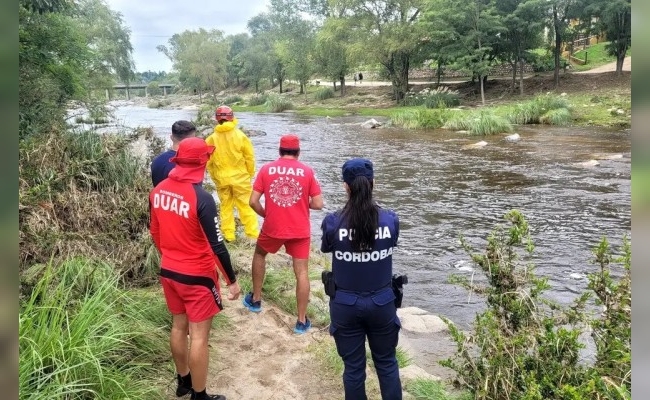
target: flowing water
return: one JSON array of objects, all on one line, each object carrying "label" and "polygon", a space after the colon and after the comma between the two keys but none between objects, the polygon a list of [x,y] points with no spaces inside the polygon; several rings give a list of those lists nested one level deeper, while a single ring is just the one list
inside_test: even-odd
[{"label": "flowing water", "polygon": [[[291,132],[301,136],[301,159],[315,169],[322,186],[326,207],[325,211],[312,211],[312,238],[317,244],[320,238],[320,222],[325,214],[342,206],[345,200],[340,174],[341,164],[350,157],[368,157],[375,163],[375,197],[382,206],[393,209],[399,214],[401,227],[399,247],[394,256],[395,272],[408,274],[409,282],[405,289],[404,306],[416,306],[445,317],[466,328],[473,322],[475,313],[484,307],[484,300],[449,282],[451,274],[461,274],[477,282],[485,281],[459,244],[461,234],[480,251],[488,234],[508,210],[517,209],[523,212],[531,225],[538,274],[548,277],[551,285],[548,295],[567,305],[587,284],[586,274],[594,270],[591,250],[604,235],[615,245],[620,244],[624,235],[631,233],[630,175],[630,132],[588,128],[534,126],[518,127],[519,142],[504,141],[504,135],[481,138],[445,131],[418,131],[393,128],[364,129],[359,126],[366,118],[356,117],[335,118],[303,117],[292,114],[237,113],[241,127],[267,132],[252,138],[258,166],[277,158],[279,136]],[[178,119],[192,119],[195,112],[188,110],[157,110],[131,106],[117,108],[116,117],[125,126],[152,126],[157,134],[168,136],[171,124]],[[488,142],[482,149],[465,147],[481,140]],[[588,166],[579,164],[597,158],[600,165]]]}]

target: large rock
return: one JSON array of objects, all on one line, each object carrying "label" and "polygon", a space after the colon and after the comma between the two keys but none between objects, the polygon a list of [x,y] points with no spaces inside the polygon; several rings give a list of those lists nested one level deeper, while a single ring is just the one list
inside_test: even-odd
[{"label": "large rock", "polygon": [[369,129],[373,129],[382,126],[382,124],[373,118],[361,124],[361,127],[364,128]]},{"label": "large rock", "polygon": [[514,142],[519,140],[520,139],[520,135],[518,133],[514,133],[514,134],[506,136],[505,139],[507,141]]},{"label": "large rock", "polygon": [[447,325],[440,317],[430,314],[426,311],[416,307],[398,308],[398,315],[401,321],[402,329],[409,331],[423,333],[435,333],[448,330]]},{"label": "large rock", "polygon": [[588,168],[593,167],[600,165],[600,163],[596,160],[593,159],[574,164],[575,166]]},{"label": "large rock", "polygon": [[481,148],[485,147],[488,143],[484,141],[479,141],[479,142],[463,146],[463,149],[468,149]]}]

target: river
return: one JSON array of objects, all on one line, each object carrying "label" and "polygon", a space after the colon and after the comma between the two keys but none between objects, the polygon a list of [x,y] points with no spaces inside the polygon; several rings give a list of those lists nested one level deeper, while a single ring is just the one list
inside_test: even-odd
[{"label": "river", "polygon": [[[551,288],[547,295],[566,305],[587,285],[586,273],[596,271],[591,250],[604,235],[615,246],[620,244],[624,235],[631,235],[630,169],[631,163],[631,132],[591,128],[535,126],[516,127],[521,139],[516,142],[505,141],[503,135],[481,138],[442,130],[420,131],[393,128],[363,129],[359,124],[368,118],[356,117],[328,118],[299,116],[291,113],[275,114],[236,113],[241,125],[247,129],[264,131],[267,135],[252,137],[258,166],[277,158],[279,136],[290,132],[301,136],[301,160],[314,167],[322,187],[327,210],[312,212],[312,231],[314,244],[320,240],[320,223],[325,213],[341,206],[345,200],[340,173],[341,164],[350,157],[368,157],[375,163],[375,197],[382,206],[394,209],[400,217],[401,228],[399,246],[394,255],[395,272],[408,274],[409,282],[405,289],[404,306],[417,306],[435,314],[445,316],[465,328],[470,326],[477,312],[484,309],[484,299],[448,282],[452,274],[464,275],[478,283],[485,281],[458,242],[461,234],[480,250],[488,234],[508,210],[517,209],[523,212],[529,221],[534,242],[537,273],[548,278]],[[190,110],[157,110],[144,107],[127,106],[116,108],[118,122],[130,127],[151,125],[157,134],[167,137],[172,123],[178,119],[193,119],[195,112]],[[465,145],[483,140],[489,144],[481,148],[467,149]],[[589,167],[578,164],[598,157],[599,165]]]}]

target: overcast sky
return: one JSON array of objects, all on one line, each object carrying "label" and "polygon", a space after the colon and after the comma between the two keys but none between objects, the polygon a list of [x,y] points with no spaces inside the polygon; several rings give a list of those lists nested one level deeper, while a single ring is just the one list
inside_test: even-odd
[{"label": "overcast sky", "polygon": [[248,20],[252,17],[267,10],[268,0],[183,0],[179,1],[175,0],[141,1],[137,0],[105,0],[110,8],[121,13],[126,24],[131,30],[131,42],[134,49],[133,56],[137,72],[150,71],[171,71],[172,65],[168,58],[155,49],[159,45],[167,45],[170,37],[174,34],[187,30],[208,29],[219,29],[227,35],[247,32],[246,25]]}]

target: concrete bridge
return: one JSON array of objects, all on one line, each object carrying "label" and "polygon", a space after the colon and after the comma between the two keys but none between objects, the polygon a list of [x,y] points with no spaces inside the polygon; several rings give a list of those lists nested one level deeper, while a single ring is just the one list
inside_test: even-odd
[{"label": "concrete bridge", "polygon": [[[125,90],[127,99],[130,99],[130,89],[145,89],[145,96],[148,97],[147,84],[132,84],[126,85],[122,84],[118,84],[113,86],[113,90]],[[175,85],[170,83],[164,83],[157,86],[163,90],[163,95],[166,96],[168,91],[168,89],[172,89]],[[110,94],[107,88],[106,93],[107,100],[110,100]]]}]

